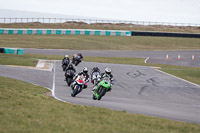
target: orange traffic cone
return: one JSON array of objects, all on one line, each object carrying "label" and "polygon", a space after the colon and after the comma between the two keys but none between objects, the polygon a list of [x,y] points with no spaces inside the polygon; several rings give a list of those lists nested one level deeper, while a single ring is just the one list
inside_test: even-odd
[{"label": "orange traffic cone", "polygon": [[178,56],[178,60],[180,60],[180,53]]},{"label": "orange traffic cone", "polygon": [[194,53],[192,56],[192,60],[196,59],[194,57]]},{"label": "orange traffic cone", "polygon": [[166,60],[168,60],[168,53],[166,56]]}]

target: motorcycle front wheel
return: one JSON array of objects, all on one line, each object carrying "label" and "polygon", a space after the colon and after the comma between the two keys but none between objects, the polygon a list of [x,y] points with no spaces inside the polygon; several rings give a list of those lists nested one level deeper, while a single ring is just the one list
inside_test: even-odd
[{"label": "motorcycle front wheel", "polygon": [[102,100],[100,99],[105,95],[106,91],[106,89],[102,87],[103,88],[100,88],[98,100]]},{"label": "motorcycle front wheel", "polygon": [[77,84],[74,88],[73,90],[72,88],[71,96],[74,97],[76,96],[78,91],[79,87]]},{"label": "motorcycle front wheel", "polygon": [[75,66],[76,66],[80,63],[78,61],[75,61]]}]

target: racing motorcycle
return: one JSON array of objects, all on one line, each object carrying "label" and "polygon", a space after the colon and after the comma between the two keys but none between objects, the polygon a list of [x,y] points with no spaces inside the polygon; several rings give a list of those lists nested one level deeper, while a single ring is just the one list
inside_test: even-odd
[{"label": "racing motorcycle", "polygon": [[82,75],[77,75],[79,76],[75,79],[74,83],[74,87],[72,87],[71,94],[72,97],[74,97],[81,92],[84,87],[84,86],[86,83],[85,84],[85,79],[86,77]]},{"label": "racing motorcycle", "polygon": [[81,57],[79,55],[75,56],[72,60],[72,63],[76,66],[82,61]]},{"label": "racing motorcycle", "polygon": [[111,82],[109,78],[108,77],[104,77],[95,87],[97,88],[93,91],[93,99],[96,100],[101,100],[101,99],[111,87]]},{"label": "racing motorcycle", "polygon": [[99,77],[100,77],[100,73],[98,72],[93,72],[91,75],[91,83],[95,85],[96,85],[97,82]]},{"label": "racing motorcycle", "polygon": [[67,70],[65,74],[66,80],[65,80],[68,86],[70,86],[70,85],[73,81],[73,76],[74,78],[75,74],[74,70],[68,69],[70,70]]}]

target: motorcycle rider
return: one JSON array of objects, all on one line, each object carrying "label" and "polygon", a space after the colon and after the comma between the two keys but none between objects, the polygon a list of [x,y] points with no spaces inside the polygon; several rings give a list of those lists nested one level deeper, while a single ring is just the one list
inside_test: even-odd
[{"label": "motorcycle rider", "polygon": [[[111,91],[112,87],[111,89],[112,86],[114,83],[113,75],[111,73],[112,70],[110,68],[106,68],[104,73],[101,73],[100,77],[98,78],[98,82],[97,83],[93,89],[92,91],[93,91],[98,88],[96,87],[99,86],[99,83],[101,80],[102,79],[105,77],[108,77],[110,79],[111,83],[111,87],[110,86],[109,90],[106,91]],[[98,84],[98,85],[97,86],[97,84]]]},{"label": "motorcycle rider", "polygon": [[[93,74],[94,72],[98,72],[100,74],[101,73],[99,68],[96,66],[92,69],[92,70],[90,74],[91,76],[91,80],[92,82]],[[93,82],[93,84],[94,84],[94,83]]]},{"label": "motorcycle rider", "polygon": [[77,53],[73,55],[72,60],[74,64],[74,61],[75,57],[80,56],[82,62],[83,58],[83,57],[81,53]]},{"label": "motorcycle rider", "polygon": [[76,73],[76,69],[74,67],[72,63],[69,63],[69,64],[65,71],[65,80],[67,77],[67,71],[69,70],[73,70],[74,72],[75,73]]},{"label": "motorcycle rider", "polygon": [[101,73],[99,68],[96,66],[91,70],[91,74],[95,73],[93,72],[97,72]]},{"label": "motorcycle rider", "polygon": [[[86,89],[87,87],[87,82],[89,82],[88,68],[86,67],[84,67],[82,71],[75,75],[73,79],[75,80],[73,81],[75,81],[78,76],[85,76],[85,83],[83,89]],[[71,84],[72,89],[74,89],[74,86],[75,82],[73,82],[72,86]]]},{"label": "motorcycle rider", "polygon": [[[67,55],[65,55],[62,61],[62,68],[65,64],[67,67],[70,62],[69,56]],[[63,69],[63,71],[64,71],[64,70]]]}]

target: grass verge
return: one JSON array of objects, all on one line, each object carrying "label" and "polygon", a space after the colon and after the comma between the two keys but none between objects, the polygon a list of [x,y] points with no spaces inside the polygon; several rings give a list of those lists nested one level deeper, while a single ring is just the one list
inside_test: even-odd
[{"label": "grass verge", "polygon": [[200,39],[196,38],[187,38],[153,37],[142,37],[136,36],[130,37],[108,36],[95,36],[75,35],[0,35],[0,47],[10,47],[31,48],[52,49],[64,49],[85,50],[193,50],[200,49]]},{"label": "grass verge", "polygon": [[15,55],[5,54],[1,53],[0,56],[0,65],[10,65],[25,66],[35,66],[37,64],[38,60],[33,58],[26,58],[25,56],[21,55]]},{"label": "grass verge", "polygon": [[0,126],[0,133],[17,132],[23,133],[28,132],[49,132],[47,133],[56,132],[91,133],[99,132],[110,133],[125,132],[130,133],[134,132],[139,133],[167,133],[171,132],[176,133],[199,133],[200,129],[200,125],[187,123],[183,122],[178,122],[164,119],[141,115],[135,114],[130,114],[123,111],[113,111],[108,109],[102,108],[73,105],[55,100],[49,96],[43,95],[47,90],[43,88],[20,81],[8,78],[0,77],[0,100],[1,98],[0,107],[0,119],[1,117]]}]

